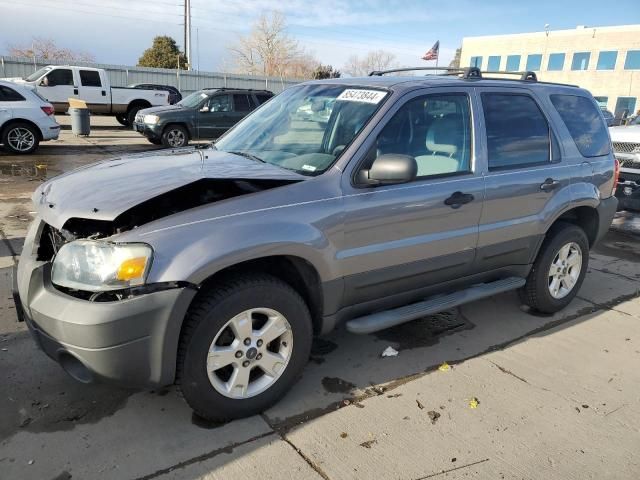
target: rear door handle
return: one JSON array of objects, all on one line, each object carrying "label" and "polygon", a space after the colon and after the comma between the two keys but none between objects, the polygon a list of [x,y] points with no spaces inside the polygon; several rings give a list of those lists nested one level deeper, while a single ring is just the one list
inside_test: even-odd
[{"label": "rear door handle", "polygon": [[444,204],[450,206],[455,209],[456,209],[465,204],[469,203],[474,200],[475,197],[471,194],[467,194],[459,191],[455,192],[448,198],[444,202]]},{"label": "rear door handle", "polygon": [[540,189],[547,192],[553,190],[559,186],[560,182],[551,178],[547,178],[544,183],[540,184]]}]

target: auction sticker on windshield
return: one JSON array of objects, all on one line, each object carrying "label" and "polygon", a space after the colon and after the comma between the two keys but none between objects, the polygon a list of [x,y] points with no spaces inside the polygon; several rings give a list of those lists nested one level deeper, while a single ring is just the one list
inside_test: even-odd
[{"label": "auction sticker on windshield", "polygon": [[347,89],[338,96],[336,100],[341,101],[363,102],[366,103],[377,104],[386,96],[386,92],[374,90],[354,89]]}]

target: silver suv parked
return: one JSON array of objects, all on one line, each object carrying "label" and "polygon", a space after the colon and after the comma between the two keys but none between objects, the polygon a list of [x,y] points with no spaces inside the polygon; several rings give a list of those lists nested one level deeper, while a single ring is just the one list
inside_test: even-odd
[{"label": "silver suv parked", "polygon": [[577,87],[537,82],[529,71],[519,80],[487,79],[474,68],[421,77],[388,76],[378,72],[367,78],[313,81],[290,88],[259,108],[211,146],[124,157],[88,166],[47,181],[33,195],[37,216],[28,233],[17,271],[15,293],[17,307],[42,349],[80,382],[103,381],[148,388],[177,383],[189,405],[202,417],[221,421],[262,411],[282,397],[302,371],[309,356],[312,336],[328,332],[341,323],[352,333],[371,333],[476,299],[518,288],[523,302],[540,312],[553,313],[573,300],[586,274],[590,248],[606,233],[616,209],[616,168],[605,123],[591,94]]}]

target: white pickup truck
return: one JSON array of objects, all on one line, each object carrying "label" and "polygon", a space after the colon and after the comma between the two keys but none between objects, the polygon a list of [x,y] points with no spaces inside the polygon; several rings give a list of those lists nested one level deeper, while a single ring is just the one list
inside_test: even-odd
[{"label": "white pickup truck", "polygon": [[65,113],[69,107],[68,98],[84,100],[92,114],[111,115],[115,116],[122,125],[132,125],[137,112],[142,109],[157,106],[169,105],[169,93],[165,91],[149,90],[121,87],[111,87],[108,75],[105,70],[96,68],[73,66],[45,66],[25,78],[9,78],[3,79],[19,83],[33,85],[41,96],[53,105],[56,113]]}]

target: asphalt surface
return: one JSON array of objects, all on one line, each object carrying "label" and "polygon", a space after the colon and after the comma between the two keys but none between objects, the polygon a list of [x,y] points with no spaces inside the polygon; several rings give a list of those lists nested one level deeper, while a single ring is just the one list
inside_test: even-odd
[{"label": "asphalt surface", "polygon": [[[76,383],[37,348],[22,324],[16,323],[10,288],[10,268],[19,253],[30,216],[29,197],[40,179],[112,155],[155,148],[133,132],[116,126],[110,119],[97,118],[91,138],[75,138],[65,130],[60,141],[43,145],[38,156],[16,158],[0,152],[0,454],[0,479],[14,479],[289,478],[301,479],[392,478],[480,478],[635,479],[640,477],[640,216],[624,212],[617,216],[609,234],[591,255],[589,272],[580,293],[568,308],[552,316],[531,315],[520,305],[514,293],[497,296],[372,335],[358,337],[341,330],[315,341],[311,358],[302,378],[282,401],[262,415],[222,425],[211,424],[194,416],[172,387],[151,393]],[[388,345],[399,351],[398,357],[381,358],[381,353]]]}]

